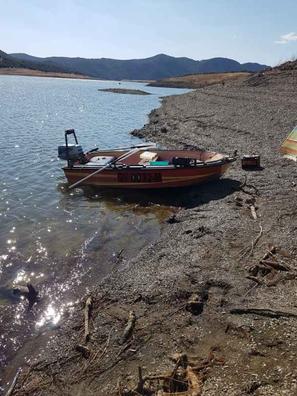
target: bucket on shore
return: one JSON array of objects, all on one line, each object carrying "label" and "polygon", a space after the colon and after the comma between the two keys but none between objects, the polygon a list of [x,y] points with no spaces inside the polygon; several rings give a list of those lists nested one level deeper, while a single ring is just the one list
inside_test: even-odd
[{"label": "bucket on shore", "polygon": [[260,161],[260,155],[244,155],[241,160],[242,164],[242,169],[257,169],[261,168]]}]

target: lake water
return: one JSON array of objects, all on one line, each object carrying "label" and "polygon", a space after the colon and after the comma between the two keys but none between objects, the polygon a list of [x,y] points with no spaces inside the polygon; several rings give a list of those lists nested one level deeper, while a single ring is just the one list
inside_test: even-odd
[{"label": "lake water", "polygon": [[[57,324],[65,308],[89,288],[94,286],[122,260],[129,258],[145,245],[154,241],[159,237],[162,221],[169,216],[171,209],[166,205],[149,203],[141,204],[134,199],[118,196],[86,196],[80,189],[66,194],[60,187],[66,182],[60,167],[64,164],[57,159],[57,146],[64,143],[64,129],[75,128],[81,144],[86,150],[96,147],[105,148],[139,143],[139,139],[130,136],[128,131],[142,127],[147,120],[147,114],[154,108],[159,106],[161,96],[183,93],[187,90],[147,87],[142,83],[126,82],[111,82],[11,76],[0,76],[0,139],[1,167],[0,176],[0,305],[2,320],[0,338],[0,366],[13,358],[26,355],[26,340],[46,326]],[[25,304],[14,298],[10,289],[15,285],[29,281],[38,287],[43,302],[29,318],[26,312]],[[99,92],[97,88],[112,87],[143,89],[153,94],[145,96],[129,95]]]}]

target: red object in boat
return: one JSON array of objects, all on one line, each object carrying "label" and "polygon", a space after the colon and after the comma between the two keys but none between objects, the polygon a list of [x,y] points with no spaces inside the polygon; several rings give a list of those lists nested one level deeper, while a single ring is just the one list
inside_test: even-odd
[{"label": "red object in boat", "polygon": [[[130,152],[128,151],[99,151],[86,154],[86,158],[89,162],[82,164],[78,161],[72,165],[63,168],[66,177],[69,183],[73,184],[102,168],[104,158],[108,159],[111,158],[111,164],[99,173],[95,174],[84,181],[79,186],[87,185],[96,187],[134,189],[154,189],[180,187],[195,185],[213,179],[218,178],[226,171],[230,164],[235,158],[213,152],[197,151],[175,150],[167,150],[147,149],[151,153],[155,153],[157,157],[155,161],[148,161],[146,162],[141,159],[141,154],[147,150],[143,149],[133,154],[125,159],[114,162],[114,159]],[[190,158],[194,164],[189,166],[177,165],[172,165],[172,159],[175,158]],[[99,161],[95,160],[99,157]]]}]

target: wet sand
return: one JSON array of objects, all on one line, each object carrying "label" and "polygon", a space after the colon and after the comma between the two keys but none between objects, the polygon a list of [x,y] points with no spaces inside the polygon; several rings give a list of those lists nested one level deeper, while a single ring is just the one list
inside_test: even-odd
[{"label": "wet sand", "polygon": [[[174,365],[168,357],[176,352],[184,352],[200,361],[206,358],[214,363],[210,365],[201,383],[201,395],[292,395],[296,393],[297,374],[295,368],[297,346],[296,265],[297,254],[295,233],[297,212],[296,203],[296,163],[282,158],[279,152],[280,143],[297,123],[296,112],[297,73],[284,71],[200,89],[187,94],[164,99],[161,107],[151,113],[149,124],[134,134],[170,147],[196,147],[230,153],[238,149],[238,154],[261,153],[262,170],[245,172],[238,161],[221,181],[184,191],[186,199],[178,213],[164,227],[159,241],[141,250],[136,257],[128,261],[90,293],[93,299],[90,325],[91,337],[87,344],[91,356],[84,358],[76,346],[84,343],[84,311],[85,296],[54,333],[54,338],[41,357],[30,359],[17,383],[15,395],[43,395],[62,394],[107,395],[125,394],[124,388],[132,389],[137,384],[139,365],[145,375],[161,373],[173,369]],[[128,341],[122,341],[130,310],[136,313],[136,325]],[[194,314],[187,309],[187,303],[192,294],[197,294],[201,302],[199,311]],[[274,265],[259,262],[266,256]],[[252,218],[251,205],[256,209],[257,219]]]}]

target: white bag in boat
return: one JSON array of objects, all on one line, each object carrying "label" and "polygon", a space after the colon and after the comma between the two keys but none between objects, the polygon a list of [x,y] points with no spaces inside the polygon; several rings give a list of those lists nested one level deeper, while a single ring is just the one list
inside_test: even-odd
[{"label": "white bag in boat", "polygon": [[150,161],[155,161],[158,157],[157,153],[153,152],[145,151],[144,152],[140,154],[140,156],[141,160],[149,162]]}]

